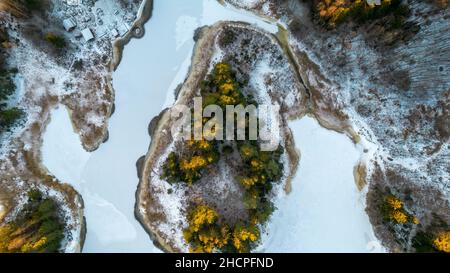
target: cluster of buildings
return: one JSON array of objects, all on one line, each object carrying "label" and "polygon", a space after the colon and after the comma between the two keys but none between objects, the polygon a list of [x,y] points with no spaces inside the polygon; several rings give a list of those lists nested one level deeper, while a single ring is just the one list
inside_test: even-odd
[{"label": "cluster of buildings", "polygon": [[[63,26],[66,32],[73,33],[76,39],[83,39],[84,42],[87,43],[96,39],[106,37],[113,39],[124,35],[129,29],[135,19],[135,15],[136,7],[132,6],[125,9],[119,1],[105,0],[66,0],[61,2],[57,10],[59,17],[62,18]],[[136,4],[127,4],[131,6]]]}]

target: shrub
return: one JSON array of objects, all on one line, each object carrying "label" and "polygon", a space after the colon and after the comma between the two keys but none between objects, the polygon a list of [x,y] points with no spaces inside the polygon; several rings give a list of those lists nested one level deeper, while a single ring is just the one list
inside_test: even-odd
[{"label": "shrub", "polygon": [[436,252],[436,250],[433,245],[433,237],[431,233],[422,231],[418,231],[412,240],[412,246],[415,248],[416,252],[423,253],[429,253]]},{"label": "shrub", "polygon": [[220,46],[223,47],[227,46],[231,44],[235,41],[236,37],[236,35],[234,32],[234,31],[227,29],[226,31],[225,29],[219,41]]},{"label": "shrub", "polygon": [[256,225],[258,223],[265,223],[269,218],[271,216],[275,209],[273,203],[265,198],[261,198],[263,199],[260,199],[258,204],[256,208],[250,211],[251,217],[251,222]]},{"label": "shrub", "polygon": [[178,182],[181,177],[181,173],[179,167],[179,160],[176,154],[177,153],[171,152],[168,156],[163,166],[163,173],[161,177],[171,183]]},{"label": "shrub", "polygon": [[64,48],[66,46],[66,42],[64,37],[56,34],[54,33],[47,33],[45,36],[45,40],[54,46],[55,48],[60,49]]},{"label": "shrub", "polygon": [[12,108],[4,110],[1,109],[1,106],[0,108],[0,129],[6,130],[10,128],[16,121],[22,117],[23,117],[24,113],[21,109],[17,108]]},{"label": "shrub", "polygon": [[239,223],[235,227],[233,233],[233,237],[232,239],[233,245],[237,252],[241,253],[244,252],[249,252],[254,244],[258,241],[260,237],[260,233],[259,228],[255,226],[256,225]]}]

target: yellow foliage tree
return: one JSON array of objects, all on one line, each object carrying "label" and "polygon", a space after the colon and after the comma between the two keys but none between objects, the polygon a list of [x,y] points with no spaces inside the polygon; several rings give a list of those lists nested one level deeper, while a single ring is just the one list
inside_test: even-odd
[{"label": "yellow foliage tree", "polygon": [[394,196],[388,196],[386,200],[387,204],[393,209],[395,210],[397,209],[401,209],[403,206],[403,202],[398,198]]},{"label": "yellow foliage tree", "polygon": [[188,216],[189,227],[183,231],[184,238],[190,245],[190,251],[195,253],[204,252],[211,253],[218,249],[225,247],[228,243],[230,236],[229,228],[225,225],[219,226],[217,223],[218,216],[216,211],[205,205],[200,205],[195,208]]},{"label": "yellow foliage tree", "polygon": [[245,187],[243,188],[249,189],[259,182],[259,177],[255,175],[256,176],[246,177],[241,177],[239,180],[239,182]]},{"label": "yellow foliage tree", "polygon": [[409,214],[404,208],[404,205],[402,201],[397,197],[393,195],[390,195],[386,197],[384,207],[386,216],[388,220],[396,224],[402,224],[411,223],[416,225],[420,223],[419,222],[418,218],[413,215]]},{"label": "yellow foliage tree", "polygon": [[204,157],[200,156],[195,156],[188,160],[185,159],[181,160],[181,169],[186,171],[187,170],[197,170],[207,165],[207,161]]},{"label": "yellow foliage tree", "polygon": [[189,219],[189,230],[193,232],[198,232],[203,225],[208,224],[214,224],[217,219],[217,212],[209,207],[205,205],[200,205],[193,210],[189,216],[188,221]]},{"label": "yellow foliage tree", "polygon": [[440,251],[447,252],[445,253],[450,253],[450,231],[448,231],[446,232],[440,233],[433,241],[433,245]]},{"label": "yellow foliage tree", "polygon": [[391,220],[395,222],[395,223],[402,224],[406,223],[408,221],[408,217],[403,211],[397,210],[393,210],[395,211],[392,211],[390,216]]},{"label": "yellow foliage tree", "polygon": [[233,233],[233,237],[232,241],[234,246],[238,252],[247,252],[250,250],[249,245],[251,242],[255,242],[259,239],[260,235],[259,229],[256,226],[252,225],[245,226],[243,225],[237,225],[234,230]]}]

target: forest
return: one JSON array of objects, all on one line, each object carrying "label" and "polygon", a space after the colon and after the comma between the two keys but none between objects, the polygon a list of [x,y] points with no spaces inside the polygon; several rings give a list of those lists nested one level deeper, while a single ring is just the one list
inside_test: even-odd
[{"label": "forest", "polygon": [[[189,208],[188,218],[189,226],[184,232],[185,240],[190,243],[192,252],[211,252],[215,251],[228,252],[250,252],[260,238],[260,226],[266,222],[274,210],[274,205],[268,196],[272,189],[272,184],[278,182],[282,176],[283,165],[280,159],[285,149],[280,146],[276,151],[261,151],[258,141],[242,140],[237,141],[199,140],[189,140],[184,143],[182,148],[169,154],[163,166],[163,173],[161,178],[171,183],[185,183],[191,185],[201,179],[207,172],[208,167],[213,166],[221,159],[233,154],[239,154],[239,170],[236,170],[235,178],[243,192],[243,202],[248,212],[248,219],[233,225],[227,225],[227,219],[222,218],[216,211],[206,204],[202,204]],[[218,105],[224,110],[227,105],[242,105],[255,104],[251,97],[243,94],[242,89],[243,84],[237,81],[236,73],[229,63],[220,62],[215,65],[213,70],[201,84],[201,94],[203,98],[203,108],[213,104]],[[207,123],[209,119],[203,118],[203,124]]]},{"label": "forest", "polygon": [[402,242],[402,245],[408,245],[410,241],[416,252],[422,252],[426,253],[437,252],[442,252],[446,253],[450,252],[450,235],[449,228],[445,221],[436,216],[434,216],[431,223],[421,223],[419,220],[406,205],[404,201],[391,193],[387,193],[386,195],[380,194],[382,201],[379,208],[384,222],[395,241]]},{"label": "forest", "polygon": [[28,201],[21,210],[15,220],[0,226],[0,253],[52,253],[59,252],[61,247],[61,242],[64,237],[64,227],[63,220],[59,212],[57,203],[52,199],[44,196],[37,190],[32,190],[28,192]]},{"label": "forest", "polygon": [[8,67],[6,61],[8,57],[8,52],[10,45],[9,38],[8,34],[6,30],[0,27],[0,134],[5,131],[9,130],[15,123],[18,120],[23,116],[22,110],[16,107],[10,107],[7,102],[11,95],[13,95],[16,89],[14,79],[17,73],[17,69]]},{"label": "forest", "polygon": [[18,17],[26,17],[30,15],[30,12],[34,11],[38,11],[48,7],[49,3],[45,0],[2,0],[0,3],[0,11],[4,11],[12,14],[13,16]]},{"label": "forest", "polygon": [[347,21],[352,21],[360,25],[367,22],[391,16],[392,17],[385,21],[385,25],[390,28],[401,28],[404,24],[410,12],[408,6],[401,0],[381,0],[381,5],[370,4],[365,0],[344,0],[340,1],[324,0],[309,0],[312,6],[312,10],[315,18],[328,28],[334,28]]}]

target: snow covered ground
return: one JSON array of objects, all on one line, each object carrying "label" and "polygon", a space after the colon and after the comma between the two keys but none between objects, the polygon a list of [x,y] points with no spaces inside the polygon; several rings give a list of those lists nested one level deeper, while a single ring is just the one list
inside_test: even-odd
[{"label": "snow covered ground", "polygon": [[300,165],[296,175],[292,182],[292,192],[278,199],[275,204],[277,208],[268,225],[267,233],[263,235],[260,250],[266,252],[379,252],[383,250],[375,237],[365,209],[365,198],[364,193],[358,191],[353,175],[353,169],[361,154],[347,136],[322,128],[314,118],[305,117],[290,123],[290,127],[293,132],[297,148],[301,153]]}]

